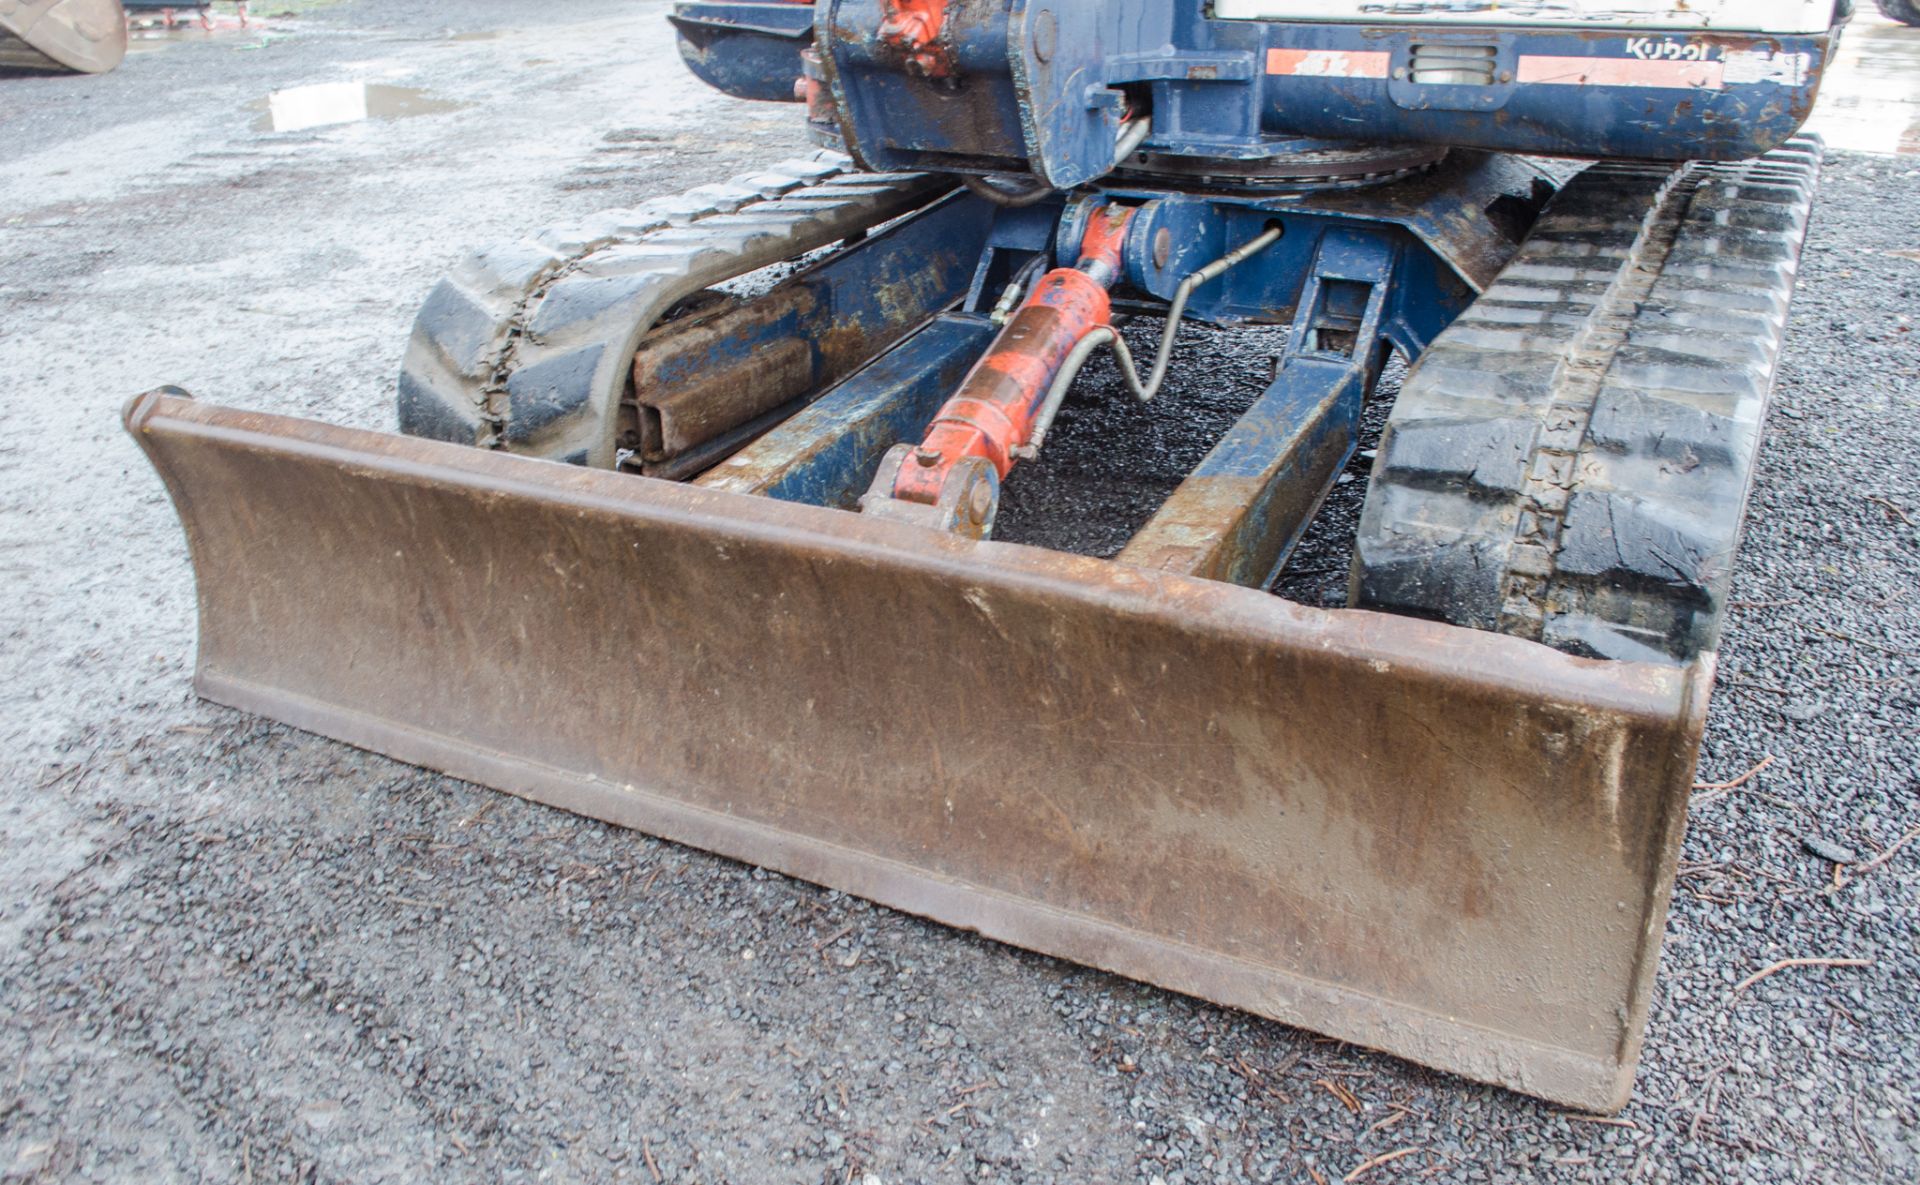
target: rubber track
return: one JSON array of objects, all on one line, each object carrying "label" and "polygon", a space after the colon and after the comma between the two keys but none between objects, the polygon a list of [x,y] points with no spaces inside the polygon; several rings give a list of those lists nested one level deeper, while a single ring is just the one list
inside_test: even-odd
[{"label": "rubber track", "polygon": [[1564,186],[1499,280],[1422,355],[1397,397],[1375,463],[1355,549],[1353,603],[1531,638],[1572,653],[1605,658],[1685,662],[1717,646],[1733,562],[1823,153],[1818,137],[1799,137],[1759,159],[1731,164],[1593,166]]},{"label": "rubber track", "polygon": [[950,181],[925,174],[850,173],[846,157],[822,154],[627,208],[602,212],[575,226],[554,228],[469,256],[432,290],[418,314],[400,373],[397,403],[401,432],[602,467],[615,464],[618,414],[639,340],[680,300],[722,281],[803,254],[920,207],[952,186]]}]

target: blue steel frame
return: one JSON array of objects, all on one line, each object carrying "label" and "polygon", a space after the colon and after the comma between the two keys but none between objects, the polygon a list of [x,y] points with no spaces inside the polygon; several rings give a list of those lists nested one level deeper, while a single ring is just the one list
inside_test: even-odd
[{"label": "blue steel frame", "polygon": [[[683,327],[692,344],[670,349],[642,348],[635,373],[635,396],[640,412],[640,444],[627,466],[652,475],[677,479],[702,470],[803,406],[807,393],[834,382],[962,299],[976,279],[978,263],[995,220],[988,204],[956,192],[930,204],[905,222],[878,230],[791,275],[755,302],[723,309],[710,320],[693,315],[649,343],[671,344]],[[735,407],[747,399],[765,412],[717,436],[708,436],[702,417],[716,403]],[[728,384],[752,389],[720,401],[702,377],[722,374]],[[685,412],[695,426],[674,440],[676,416]]]},{"label": "blue steel frame", "polygon": [[1314,246],[1286,349],[1271,386],[1238,420],[1117,557],[1119,562],[1260,587],[1273,582],[1357,445],[1361,414],[1393,345],[1415,358],[1458,309],[1442,299],[1414,305],[1408,294],[1432,295],[1432,289],[1402,281],[1408,257],[1424,254],[1415,243],[1368,227],[1328,226]]},{"label": "blue steel frame", "polygon": [[[1486,213],[1501,202],[1519,203],[1529,218],[1552,191],[1537,170],[1512,158],[1465,154],[1435,177],[1359,192],[1294,198],[1186,194],[1120,187],[1025,208],[994,210],[966,297],[698,479],[698,485],[852,510],[889,446],[916,439],[998,331],[988,313],[1010,286],[1024,285],[1039,269],[1071,262],[1091,211],[1116,200],[1135,207],[1117,298],[1133,306],[1163,306],[1183,277],[1273,225],[1284,231],[1275,245],[1194,292],[1189,315],[1219,324],[1292,323],[1293,331],[1273,382],[1119,557],[1121,561],[1256,586],[1271,581],[1355,447],[1362,410],[1387,356],[1396,349],[1412,361],[1470,303],[1515,246],[1516,231]],[[983,200],[955,195],[889,231],[907,250],[918,235],[931,255],[950,236],[940,228]],[[867,299],[889,300],[881,285]]]},{"label": "blue steel frame", "polygon": [[[823,71],[845,146],[867,168],[1032,174],[1061,189],[1087,182],[1110,170],[1122,121],[1131,110],[1152,115],[1146,151],[1171,156],[1254,159],[1297,151],[1298,138],[1432,144],[1538,154],[1651,159],[1745,159],[1780,145],[1810,113],[1838,31],[1814,35],[1556,29],[1275,22],[1212,19],[1206,0],[947,0],[935,70],[879,35],[889,0],[822,0],[816,5],[688,0],[674,10],[689,62],[705,81],[746,98],[786,97],[800,70],[798,51],[820,30]],[[1416,47],[1471,48],[1489,54],[1484,81],[1473,85],[1422,80]]]},{"label": "blue steel frame", "polygon": [[790,2],[723,2],[703,1],[678,5],[668,18],[676,30],[679,49],[686,66],[706,84],[738,98],[765,101],[796,100],[795,81],[803,73],[799,53],[813,42],[812,7]]},{"label": "blue steel frame", "polygon": [[[1495,277],[1554,188],[1548,177],[1516,158],[1458,147],[1441,166],[1391,185],[1295,196],[1194,192],[1109,177],[1123,121],[1151,114],[1146,151],[1170,156],[1245,160],[1300,151],[1303,136],[1474,145],[1530,151],[1674,157],[1748,155],[1791,133],[1824,64],[1829,38],[1774,39],[1772,52],[1796,56],[1792,82],[1741,83],[1683,97],[1643,83],[1668,77],[1726,77],[1713,63],[1621,69],[1622,36],[1491,28],[1440,30],[1212,20],[1203,1],[946,0],[935,40],[909,45],[882,35],[890,0],[820,0],[816,3],[691,0],[675,7],[684,55],[703,80],[745,97],[785,97],[809,44],[819,50],[813,117],[827,108],[847,149],[868,169],[1030,173],[1063,192],[1029,208],[995,209],[964,298],[697,479],[707,486],[851,510],[889,446],[916,439],[997,332],[988,310],[1046,266],[1072,266],[1087,216],[1109,201],[1135,206],[1117,301],[1162,308],[1186,275],[1276,225],[1279,242],[1194,293],[1186,315],[1219,324],[1289,323],[1294,329],[1273,383],[1120,555],[1122,561],[1252,585],[1271,580],[1354,449],[1363,405],[1393,349],[1413,360]],[[1410,79],[1415,43],[1483,47],[1486,86],[1434,85]],[[1597,78],[1628,80],[1627,86],[1515,83],[1526,55],[1599,62]],[[890,231],[906,250],[940,251],[936,220],[923,213]],[[1701,57],[1752,52],[1757,41],[1719,35]],[[765,326],[740,348],[769,346],[779,327]],[[980,198],[947,198],[944,219]],[[887,301],[884,284],[865,299]]]}]

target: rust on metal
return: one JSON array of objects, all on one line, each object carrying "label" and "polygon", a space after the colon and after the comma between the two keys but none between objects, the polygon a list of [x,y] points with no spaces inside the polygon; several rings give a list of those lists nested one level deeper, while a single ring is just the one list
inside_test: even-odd
[{"label": "rust on metal", "polygon": [[711,468],[697,480],[698,485],[852,510],[887,451],[904,436],[920,433],[995,334],[991,321],[976,314],[950,313],[939,316],[902,348],[883,356],[848,382]]},{"label": "rust on metal", "polygon": [[711,289],[696,296],[708,304],[649,330],[634,353],[623,417],[632,432],[626,443],[646,473],[667,472],[678,457],[711,464],[702,446],[725,442],[737,449],[741,431],[756,435],[785,412],[870,362],[963,296],[990,221],[987,204],[953,194],[913,221],[885,228],[812,267],[804,268],[760,295],[743,300]]},{"label": "rust on metal", "polygon": [[[968,487],[964,494],[997,501],[999,480],[1007,477],[1021,448],[1034,442],[1050,388],[1081,341],[1096,329],[1111,328],[1110,287],[1123,272],[1123,247],[1134,209],[1110,203],[1088,218],[1077,266],[1055,268],[1042,277],[953,395],[931,421],[920,446],[903,452],[882,469],[889,479],[876,478],[874,492],[882,500],[935,505],[963,493],[952,488],[957,480]],[[969,534],[979,537],[992,522],[988,505],[981,504],[966,516]],[[976,461],[992,465],[993,477],[985,477]]]},{"label": "rust on metal", "polygon": [[1477,293],[1485,290],[1511,259],[1515,245],[1524,238],[1539,210],[1555,188],[1539,163],[1501,154],[1455,148],[1438,166],[1381,189],[1336,189],[1305,194],[1294,208],[1332,217],[1380,220],[1385,218],[1405,226]]},{"label": "rust on metal", "polygon": [[[1326,387],[1310,407],[1293,406],[1286,414],[1267,415],[1259,403],[1230,430],[1230,439],[1244,454],[1263,458],[1256,472],[1205,472],[1190,473],[1115,558],[1119,563],[1263,588],[1275,577],[1282,560],[1316,514],[1353,447],[1353,421],[1361,404],[1362,379],[1357,372],[1340,385]],[[1283,400],[1287,396],[1270,394],[1262,400]]]},{"label": "rust on metal", "polygon": [[[640,453],[647,462],[669,459],[733,429],[844,373],[863,359],[833,359],[818,369],[808,338],[770,333],[779,322],[812,312],[816,303],[813,293],[801,285],[785,285],[767,296],[714,314],[672,322],[648,337],[637,352],[633,369],[633,394],[640,411]],[[709,365],[716,350],[764,335],[768,339],[744,359],[729,359],[728,366]]]},{"label": "rust on metal", "polygon": [[1206,476],[1188,477],[1116,558],[1116,562],[1257,587],[1272,579],[1283,546],[1317,510],[1326,486],[1320,475],[1344,461],[1345,450],[1325,441],[1305,441],[1298,448],[1316,447],[1311,455],[1296,455],[1292,447],[1276,461],[1275,470],[1298,467],[1306,476],[1291,485],[1270,477]]},{"label": "rust on metal", "polygon": [[[401,759],[764,866],[971,930],[1568,1104],[1613,1110],[1626,1099],[1639,1051],[1711,670],[1580,660],[1521,640],[1393,616],[1302,607],[1246,588],[1013,545],[976,542],[833,510],[212,406],[157,391],[129,404],[127,425],[168,484],[188,537],[200,595],[199,693]],[[940,679],[916,678],[902,654],[968,654]]]}]

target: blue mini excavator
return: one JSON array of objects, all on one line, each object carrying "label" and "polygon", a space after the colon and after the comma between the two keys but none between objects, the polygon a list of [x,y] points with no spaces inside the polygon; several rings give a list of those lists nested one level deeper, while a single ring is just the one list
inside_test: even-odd
[{"label": "blue mini excavator", "polygon": [[[821,883],[936,920],[1581,1108],[1618,1109],[1632,1090],[1743,515],[1821,160],[1818,141],[1799,135],[1848,12],[1832,0],[817,0],[686,0],[671,16],[689,68],[731,96],[803,103],[812,154],[475,252],[426,296],[403,363],[393,435],[217,407],[164,388],[131,401],[126,420],[173,493],[200,581],[200,694],[395,757]],[[1286,327],[1271,381],[1111,555],[1080,556],[994,537],[1005,493],[1058,457],[1046,441],[1082,367],[1099,356],[1113,418],[1160,399],[1187,325]],[[1350,606],[1308,607],[1269,592],[1356,448],[1367,403],[1395,355],[1411,365],[1391,402],[1353,539]]]}]

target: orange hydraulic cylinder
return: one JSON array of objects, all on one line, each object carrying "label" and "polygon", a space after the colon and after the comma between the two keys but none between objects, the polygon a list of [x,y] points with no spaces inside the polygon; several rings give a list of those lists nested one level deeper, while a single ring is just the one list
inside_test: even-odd
[{"label": "orange hydraulic cylinder", "polygon": [[893,490],[894,498],[934,504],[951,469],[962,458],[979,455],[991,463],[1003,479],[1013,466],[1015,448],[1028,443],[1048,390],[1074,346],[1090,331],[1110,324],[1111,302],[1107,288],[1121,271],[1120,248],[1132,210],[1111,205],[1091,216],[1078,267],[1051,270],[1040,282],[934,419],[910,462],[902,466]]}]

